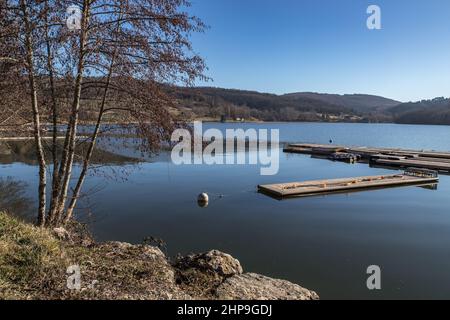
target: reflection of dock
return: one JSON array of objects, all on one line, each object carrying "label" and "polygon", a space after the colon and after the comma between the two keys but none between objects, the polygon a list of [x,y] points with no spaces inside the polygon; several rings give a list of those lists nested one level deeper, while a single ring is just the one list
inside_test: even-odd
[{"label": "reflection of dock", "polygon": [[442,172],[450,172],[450,152],[444,152],[390,148],[349,147],[333,145],[309,144],[292,144],[283,150],[287,153],[292,153],[309,154],[315,156],[326,156],[331,159],[336,159],[336,155],[340,155],[341,159],[346,159],[342,155],[346,154],[370,163],[375,166],[398,167],[404,168],[413,167],[436,170]]},{"label": "reflection of dock", "polygon": [[310,196],[322,194],[326,194],[352,192],[361,191],[367,189],[372,189],[394,187],[413,185],[423,185],[436,184],[439,180],[437,173],[427,170],[409,169],[403,174],[373,176],[361,177],[311,181],[263,185],[259,185],[257,189],[261,192],[277,198],[300,197]]}]

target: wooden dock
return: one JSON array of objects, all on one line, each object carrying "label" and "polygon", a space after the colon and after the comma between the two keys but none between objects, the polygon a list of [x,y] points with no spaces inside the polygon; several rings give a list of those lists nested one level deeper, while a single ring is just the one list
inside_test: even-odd
[{"label": "wooden dock", "polygon": [[291,144],[284,149],[284,152],[289,153],[309,154],[315,156],[327,156],[332,159],[336,159],[331,155],[348,153],[346,154],[358,156],[363,161],[375,166],[381,166],[397,168],[402,168],[413,167],[436,170],[440,172],[450,173],[450,152],[402,149],[395,148],[349,147],[337,145],[309,144]]},{"label": "wooden dock", "polygon": [[286,183],[266,185],[259,185],[258,190],[262,193],[272,196],[279,199],[293,197],[303,197],[326,194],[355,192],[364,190],[415,185],[424,185],[435,184],[439,182],[438,175],[430,171],[419,171],[414,169],[412,170],[407,170],[404,174],[372,176],[349,178],[336,179]]}]

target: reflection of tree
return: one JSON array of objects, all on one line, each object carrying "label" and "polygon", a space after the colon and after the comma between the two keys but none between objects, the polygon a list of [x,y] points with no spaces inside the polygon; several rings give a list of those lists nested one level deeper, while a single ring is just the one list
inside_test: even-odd
[{"label": "reflection of tree", "polygon": [[[36,147],[34,140],[28,140],[24,141],[12,141],[4,142],[0,141],[0,163],[8,164],[16,162],[20,162],[32,165],[37,165],[37,158],[35,153]],[[91,160],[91,164],[114,165],[122,165],[133,164],[139,161],[137,159],[113,153],[99,148],[95,148]],[[78,163],[82,162],[84,156],[87,151],[87,147],[85,141],[79,141],[78,151],[75,155],[74,162]],[[51,157],[50,151],[46,149],[46,157]],[[59,148],[62,149],[62,144]]]},{"label": "reflection of tree", "polygon": [[28,215],[33,209],[32,200],[25,195],[25,189],[27,188],[27,184],[23,182],[14,180],[9,177],[5,179],[0,178],[0,211],[5,211],[16,215],[23,216]]}]

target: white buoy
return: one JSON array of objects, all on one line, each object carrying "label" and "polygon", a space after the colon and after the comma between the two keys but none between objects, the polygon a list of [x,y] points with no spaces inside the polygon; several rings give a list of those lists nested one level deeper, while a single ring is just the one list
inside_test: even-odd
[{"label": "white buoy", "polygon": [[209,197],[207,193],[201,193],[200,195],[199,193],[198,200],[198,201],[207,202],[209,202]]},{"label": "white buoy", "polygon": [[209,201],[209,197],[207,193],[203,192],[204,193],[200,193],[198,196],[197,200],[200,201],[207,202]]},{"label": "white buoy", "polygon": [[209,197],[207,193],[202,193],[200,194],[199,194],[197,199],[199,207],[208,207]]}]

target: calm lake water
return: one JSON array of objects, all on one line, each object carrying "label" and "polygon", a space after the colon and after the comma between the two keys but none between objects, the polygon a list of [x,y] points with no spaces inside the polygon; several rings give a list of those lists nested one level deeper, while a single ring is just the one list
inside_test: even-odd
[{"label": "calm lake water", "polygon": [[[318,292],[322,299],[367,298],[450,298],[450,177],[442,175],[437,190],[411,187],[278,201],[256,192],[256,185],[262,184],[326,178],[333,178],[392,173],[396,171],[372,168],[365,164],[352,165],[311,158],[306,155],[281,154],[279,174],[272,176],[261,176],[257,165],[194,165],[174,166],[167,153],[137,165],[118,165],[102,169],[89,179],[85,189],[90,195],[81,205],[80,219],[91,222],[93,231],[98,240],[114,240],[140,243],[147,236],[159,237],[166,242],[169,256],[218,249],[231,254],[239,259],[245,270],[292,281]],[[334,144],[443,150],[450,151],[450,126],[419,126],[380,124],[273,123],[269,124],[204,124],[205,128],[216,127],[221,129],[238,127],[279,128],[281,141],[327,143],[331,138]],[[0,177],[10,177],[28,184],[26,194],[30,197],[35,197],[37,167],[22,163],[0,163]],[[366,270],[369,265],[379,265],[382,272],[382,290],[374,292],[366,288]],[[204,191],[208,192],[212,200],[207,208],[200,208],[196,202],[197,195]],[[138,153],[123,147],[120,153],[129,155]]]}]

